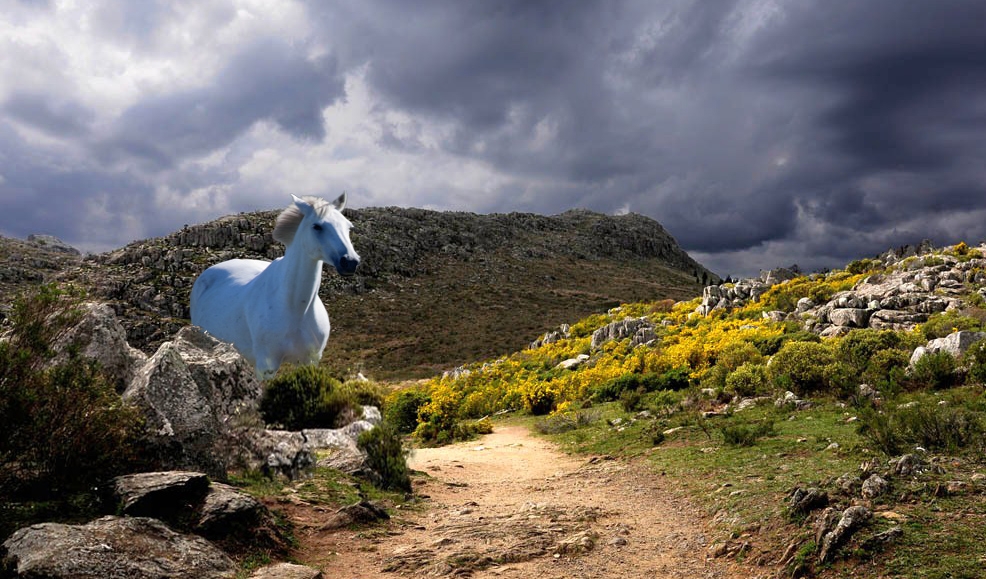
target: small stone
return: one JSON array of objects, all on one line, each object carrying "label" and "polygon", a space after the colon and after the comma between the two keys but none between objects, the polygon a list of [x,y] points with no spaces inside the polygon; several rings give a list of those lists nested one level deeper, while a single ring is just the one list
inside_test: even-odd
[{"label": "small stone", "polygon": [[873,499],[885,494],[890,488],[889,483],[879,475],[874,474],[867,478],[862,484],[861,493],[864,498]]}]

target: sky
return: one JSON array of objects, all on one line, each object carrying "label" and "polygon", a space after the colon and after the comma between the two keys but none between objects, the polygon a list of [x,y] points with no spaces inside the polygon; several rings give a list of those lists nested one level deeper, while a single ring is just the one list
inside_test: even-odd
[{"label": "sky", "polygon": [[754,275],[761,269],[797,264],[805,271],[835,267],[927,238],[937,245],[986,240],[986,3],[981,0],[601,0],[556,1],[458,0],[310,0],[0,0],[0,235],[23,238],[32,233],[52,234],[85,251],[103,251],[233,213],[286,207],[292,194],[334,197],[346,190],[352,207],[399,206],[484,213],[531,212],[551,215],[581,207],[609,214],[638,213],[658,220],[692,256],[720,275]]}]

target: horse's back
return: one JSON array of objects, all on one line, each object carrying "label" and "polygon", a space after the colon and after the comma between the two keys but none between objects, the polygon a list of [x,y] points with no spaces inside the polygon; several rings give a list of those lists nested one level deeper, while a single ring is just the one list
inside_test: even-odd
[{"label": "horse's back", "polygon": [[267,268],[269,262],[250,259],[233,259],[211,266],[199,275],[193,285],[190,302],[191,318],[192,324],[199,326],[217,337],[229,341],[233,341],[229,333],[234,332],[238,333],[239,327],[243,322],[242,317],[231,306],[242,302],[242,293],[245,287]]}]

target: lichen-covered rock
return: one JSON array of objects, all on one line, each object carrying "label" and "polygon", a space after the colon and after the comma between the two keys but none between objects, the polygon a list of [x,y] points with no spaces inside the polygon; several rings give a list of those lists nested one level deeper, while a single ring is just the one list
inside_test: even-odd
[{"label": "lichen-covered rock", "polygon": [[128,344],[126,332],[110,306],[103,303],[89,302],[83,305],[83,314],[78,323],[58,339],[53,348],[58,352],[53,362],[57,364],[66,358],[69,346],[77,347],[82,356],[95,360],[112,381],[118,392],[122,392],[134,378],[147,359],[146,355]]},{"label": "lichen-covered rock", "polygon": [[231,424],[236,422],[237,417],[255,412],[257,401],[261,394],[261,387],[250,364],[229,345],[218,341],[195,327],[185,327],[171,341],[164,343],[139,372],[122,396],[142,410],[147,424],[149,448],[163,468],[200,470],[219,480],[225,478],[227,466],[223,450]]},{"label": "lichen-covered rock", "polygon": [[608,341],[632,338],[632,345],[640,345],[655,338],[654,324],[645,317],[641,318],[629,318],[611,323],[593,332],[590,346],[595,350]]},{"label": "lichen-covered rock", "polygon": [[845,509],[834,529],[825,534],[822,538],[818,561],[823,563],[829,560],[836,550],[844,544],[849,538],[854,533],[866,523],[872,516],[872,512],[864,506],[855,506]]},{"label": "lichen-covered rock", "polygon": [[224,579],[235,577],[238,567],[234,561],[202,537],[177,533],[155,519],[140,517],[125,517],[107,516],[83,525],[45,523],[19,529],[2,544],[15,577],[58,579]]},{"label": "lichen-covered rock", "polygon": [[322,572],[318,569],[302,565],[282,562],[266,566],[255,570],[249,577],[249,579],[321,579],[323,576]]},{"label": "lichen-covered rock", "polygon": [[117,477],[113,482],[114,493],[119,502],[123,513],[132,516],[142,516],[165,520],[171,520],[178,517],[181,510],[190,508],[202,502],[209,491],[210,482],[207,476],[201,472],[181,471],[139,473]]},{"label": "lichen-covered rock", "polygon": [[864,498],[871,499],[877,498],[887,493],[890,489],[890,483],[885,479],[879,475],[873,474],[862,483],[861,490],[861,494]]},{"label": "lichen-covered rock", "polygon": [[313,447],[307,444],[305,436],[300,432],[251,428],[241,428],[233,431],[226,455],[230,467],[248,471],[259,471],[271,475],[280,475],[293,480],[315,465],[316,459]]},{"label": "lichen-covered rock", "polygon": [[918,347],[912,354],[910,361],[911,365],[915,364],[920,358],[929,353],[945,352],[958,359],[975,343],[986,338],[986,332],[956,331],[945,337],[931,340],[924,347]]}]

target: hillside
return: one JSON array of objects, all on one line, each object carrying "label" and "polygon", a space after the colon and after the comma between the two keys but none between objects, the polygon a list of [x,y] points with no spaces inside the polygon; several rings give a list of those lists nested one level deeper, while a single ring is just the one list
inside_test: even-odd
[{"label": "hillside", "polygon": [[712,537],[705,550],[707,557],[750,565],[750,577],[981,577],[986,553],[986,462],[986,244],[936,248],[924,243],[849,263],[844,269],[804,276],[788,270],[765,272],[760,278],[707,286],[700,297],[676,303],[630,303],[568,324],[526,348],[496,359],[475,362],[417,388],[391,394],[389,415],[407,416],[404,428],[424,444],[445,444],[488,429],[489,417],[512,413],[569,451],[635,462],[700,506],[710,521]]},{"label": "hillside", "polygon": [[[528,214],[481,215],[396,208],[369,208],[345,212],[354,224],[353,243],[364,259],[356,276],[345,280],[326,267],[321,292],[334,327],[323,362],[339,369],[353,369],[382,378],[427,376],[471,360],[493,356],[521,348],[560,320],[575,319],[628,301],[687,298],[718,277],[691,259],[656,221],[637,215],[609,216],[578,210],[551,217]],[[8,295],[24,284],[55,278],[80,284],[98,299],[109,301],[127,325],[129,342],[149,353],[188,321],[188,296],[196,275],[209,265],[235,257],[275,259],[284,249],[269,236],[278,210],[229,216],[204,224],[188,226],[165,237],[136,242],[117,250],[81,259],[63,256],[46,247],[4,239],[3,291]]]}]

